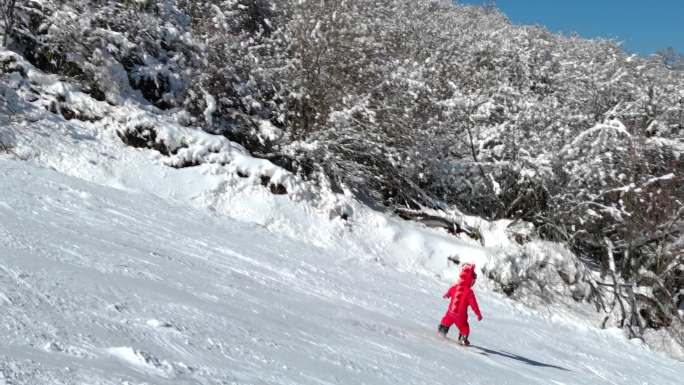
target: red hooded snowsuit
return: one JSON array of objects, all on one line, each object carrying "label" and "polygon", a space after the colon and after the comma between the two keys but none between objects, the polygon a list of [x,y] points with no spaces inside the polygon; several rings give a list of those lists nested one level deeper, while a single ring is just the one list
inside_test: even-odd
[{"label": "red hooded snowsuit", "polygon": [[467,309],[470,306],[480,321],[482,317],[473,291],[471,288],[475,280],[474,273],[475,266],[471,264],[465,264],[460,274],[459,281],[446,292],[443,298],[451,298],[448,309],[440,324],[449,328],[453,323],[458,327],[460,334],[467,337],[469,334],[469,329]]}]

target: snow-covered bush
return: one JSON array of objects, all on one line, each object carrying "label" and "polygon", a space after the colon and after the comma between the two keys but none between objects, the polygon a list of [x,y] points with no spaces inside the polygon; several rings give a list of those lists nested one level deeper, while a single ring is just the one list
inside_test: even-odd
[{"label": "snow-covered bush", "polygon": [[15,21],[15,12],[16,8],[17,0],[2,0],[0,3],[0,17],[3,23],[3,46],[7,46],[8,40],[13,32]]},{"label": "snow-covered bush", "polygon": [[175,124],[166,116],[157,116],[146,113],[140,113],[136,115],[126,117],[116,131],[117,136],[125,143],[134,147],[152,149],[157,151],[162,155],[161,160],[162,164],[175,168],[183,168],[204,165],[225,166],[228,172],[241,178],[249,178],[269,189],[271,193],[278,195],[288,194],[294,183],[292,175],[285,170],[266,160],[252,158],[242,146],[231,141],[220,135],[210,134],[196,127],[187,127]]},{"label": "snow-covered bush", "polygon": [[576,301],[590,301],[595,293],[595,289],[592,284],[592,280],[585,267],[572,252],[565,247],[556,243],[541,241],[528,242],[522,247],[503,250],[484,268],[486,274],[495,284],[502,291],[507,295],[523,301],[534,303],[554,303],[570,298]]},{"label": "snow-covered bush", "polygon": [[[613,42],[564,38],[536,28],[514,28],[499,13],[429,1],[406,2],[397,0],[318,3],[284,1],[277,5],[247,1],[216,1],[198,9],[204,15],[196,29],[208,43],[207,74],[193,90],[188,106],[198,118],[212,110],[211,129],[230,136],[251,150],[268,157],[288,159],[283,165],[300,165],[300,171],[322,170],[337,184],[347,185],[359,195],[387,205],[405,204],[439,206],[441,202],[458,205],[472,213],[494,218],[511,216],[530,220],[547,207],[549,179],[557,178],[550,166],[567,142],[611,113],[628,123],[626,130],[640,133],[654,118],[676,120],[679,101],[658,90],[661,85],[682,89],[682,77],[663,72],[659,64],[623,54]],[[275,141],[262,140],[253,118],[268,119],[284,133]],[[209,109],[208,99],[216,101],[216,108]]]},{"label": "snow-covered bush", "polygon": [[[579,135],[560,152],[556,183],[551,188],[549,209],[544,230],[548,237],[568,242],[577,253],[597,263],[605,280],[600,287],[612,305],[604,307],[610,312],[616,311],[617,324],[630,328],[631,335],[640,336],[646,328],[670,327],[677,316],[674,296],[682,287],[675,277],[683,258],[681,252],[670,247],[681,235],[684,210],[684,194],[681,161],[668,149],[655,149],[642,139],[631,134],[619,121],[614,120],[593,127]],[[667,158],[672,163],[665,165],[660,158]]]},{"label": "snow-covered bush", "polygon": [[0,129],[0,153],[7,153],[11,152],[14,147],[16,143],[16,137],[13,131],[8,127],[3,125]]},{"label": "snow-covered bush", "polygon": [[42,70],[67,76],[79,82],[86,91],[98,99],[118,104],[122,95],[126,97],[127,84],[141,92],[142,96],[159,107],[166,108],[181,104],[185,94],[186,82],[196,54],[194,46],[187,33],[187,17],[177,1],[152,1],[142,8],[139,2],[94,2],[79,0],[54,2],[27,2],[18,8],[18,21],[15,30],[15,48],[23,53],[30,62]]},{"label": "snow-covered bush", "polygon": [[283,93],[292,92],[283,85],[287,82],[288,58],[288,37],[278,26],[284,16],[274,15],[274,8],[281,6],[274,3],[260,0],[215,0],[194,5],[192,23],[194,34],[204,42],[205,58],[201,64],[198,76],[194,79],[185,102],[185,107],[203,123],[208,131],[223,134],[255,151],[269,147],[271,139],[262,135],[259,125],[266,119],[276,127],[282,127],[285,122]]}]

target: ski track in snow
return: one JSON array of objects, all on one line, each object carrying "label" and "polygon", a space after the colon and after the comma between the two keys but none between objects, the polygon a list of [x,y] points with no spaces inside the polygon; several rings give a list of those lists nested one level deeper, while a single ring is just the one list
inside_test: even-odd
[{"label": "ski track in snow", "polygon": [[603,331],[539,316],[496,294],[475,289],[486,321],[479,323],[471,319],[473,347],[466,349],[437,337],[435,328],[447,304],[440,298],[447,285],[436,278],[356,259],[347,248],[319,249],[310,244],[202,210],[168,202],[148,194],[115,190],[24,163],[0,159],[0,314],[3,342],[0,346],[0,384],[527,384],[680,384],[684,375],[684,365],[626,340],[618,330]]}]

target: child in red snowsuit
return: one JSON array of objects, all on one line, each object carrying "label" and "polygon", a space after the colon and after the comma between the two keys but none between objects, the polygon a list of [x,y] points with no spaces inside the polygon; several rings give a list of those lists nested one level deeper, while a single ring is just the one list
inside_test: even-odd
[{"label": "child in red snowsuit", "polygon": [[462,269],[459,277],[459,281],[444,294],[443,298],[451,298],[449,307],[439,326],[439,333],[445,336],[452,324],[456,324],[459,330],[459,343],[467,346],[470,344],[468,339],[469,333],[469,329],[467,309],[469,305],[476,315],[479,322],[482,318],[472,287],[477,277],[474,264],[465,264]]}]

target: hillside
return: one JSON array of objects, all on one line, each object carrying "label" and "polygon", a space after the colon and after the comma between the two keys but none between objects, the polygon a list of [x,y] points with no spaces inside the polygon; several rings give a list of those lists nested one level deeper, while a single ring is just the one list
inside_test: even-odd
[{"label": "hillside", "polygon": [[[3,3],[4,48],[0,49],[0,161],[7,175],[3,182],[2,259],[20,251],[27,258],[8,260],[2,300],[11,310],[4,318],[13,338],[3,370],[8,383],[113,381],[186,381],[190,383],[291,383],[351,381],[350,371],[377,384],[405,376],[424,383],[447,382],[451,350],[430,339],[442,306],[439,293],[456,278],[459,262],[477,263],[487,309],[479,354],[452,370],[492,373],[484,383],[532,383],[629,382],[667,383],[681,374],[681,365],[649,350],[684,359],[684,72],[660,56],[645,58],[624,53],[617,42],[556,35],[538,27],[514,26],[494,8],[470,7],[437,0],[343,0],[339,1],[191,0],[16,0]],[[251,289],[273,286],[285,305],[275,315],[297,321],[283,330],[291,337],[310,326],[309,340],[324,339],[322,346],[287,337],[259,340],[256,313],[273,336],[281,326],[272,314],[264,315],[269,301]],[[217,335],[221,327],[249,332],[238,346],[255,353],[250,357]],[[183,313],[198,297],[204,313],[197,319]],[[267,366],[276,363],[311,374],[276,377],[286,369]],[[332,377],[317,366],[323,358],[341,371]],[[249,342],[287,349],[273,356]],[[347,305],[349,320],[334,309],[337,299]],[[121,362],[132,364],[140,374],[123,374]],[[367,338],[380,350],[354,348]],[[46,275],[54,266],[73,278]],[[509,341],[493,336],[503,329],[516,338]],[[387,334],[394,342],[383,345],[374,333]],[[179,321],[164,320],[176,314],[164,302],[177,306]],[[639,362],[622,374],[625,360]],[[167,346],[153,330],[176,342]],[[542,347],[551,338],[563,346]],[[309,357],[291,356],[292,351],[309,352]],[[30,267],[42,272],[31,282]],[[259,361],[270,370],[258,376]],[[156,317],[146,305],[162,309]],[[74,364],[79,376],[63,368]],[[379,364],[389,358],[392,370]],[[226,370],[224,358],[236,364]]]}]

